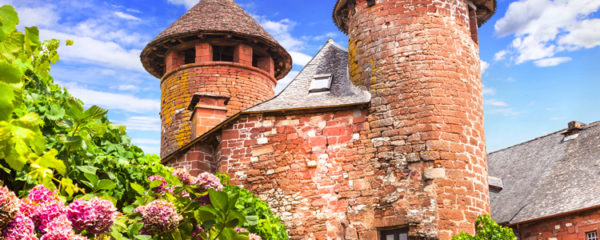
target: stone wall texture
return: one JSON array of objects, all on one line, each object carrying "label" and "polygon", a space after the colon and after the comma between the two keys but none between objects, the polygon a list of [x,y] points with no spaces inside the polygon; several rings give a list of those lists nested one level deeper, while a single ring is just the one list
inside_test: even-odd
[{"label": "stone wall texture", "polygon": [[598,234],[600,234],[600,208],[590,210],[577,212],[569,215],[564,215],[529,223],[521,224],[512,227],[520,234],[521,239],[526,240],[586,240],[586,233],[595,231]]},{"label": "stone wall texture", "polygon": [[376,216],[408,216],[407,221],[394,222],[399,225],[409,223],[409,234],[414,237],[448,239],[459,232],[473,233],[476,216],[489,213],[489,198],[483,120],[482,88],[477,44],[471,37],[469,23],[468,4],[467,0],[377,0],[374,6],[368,8],[366,0],[357,0],[349,15],[349,59],[351,79],[355,84],[366,86],[373,94],[368,118],[369,130],[367,134],[371,142],[362,158],[369,164],[383,166],[372,176],[366,176],[365,181],[377,186],[374,197],[377,211]]},{"label": "stone wall texture", "polygon": [[187,109],[194,94],[199,94],[229,98],[227,105],[227,117],[231,116],[242,110],[267,100],[273,97],[276,80],[272,75],[260,69],[254,67],[232,62],[207,62],[184,65],[166,74],[161,81],[161,119],[162,123],[161,140],[161,157],[165,157],[191,140],[191,123],[190,119],[192,112]]}]

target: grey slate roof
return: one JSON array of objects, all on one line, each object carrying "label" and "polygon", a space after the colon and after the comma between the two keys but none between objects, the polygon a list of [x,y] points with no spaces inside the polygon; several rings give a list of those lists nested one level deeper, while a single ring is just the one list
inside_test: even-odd
[{"label": "grey slate roof", "polygon": [[504,187],[501,191],[497,192],[490,191],[492,218],[499,223],[507,223],[512,224],[548,216],[600,205],[600,121],[586,125],[584,129],[579,132],[576,138],[565,141],[564,129],[536,139],[488,154],[489,175],[502,178]]},{"label": "grey slate roof", "polygon": [[[370,95],[367,90],[362,90],[352,84],[349,79],[348,72],[348,55],[347,50],[340,46],[330,39],[296,77],[290,83],[282,92],[270,100],[254,106],[243,111],[247,113],[256,112],[265,112],[285,110],[330,107],[370,103]],[[326,92],[313,93],[309,93],[309,88],[313,77],[322,74],[333,74],[333,79],[330,91]]]}]

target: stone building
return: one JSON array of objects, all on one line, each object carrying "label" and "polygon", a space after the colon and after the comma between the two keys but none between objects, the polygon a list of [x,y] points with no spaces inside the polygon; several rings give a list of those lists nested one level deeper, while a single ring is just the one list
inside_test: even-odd
[{"label": "stone building", "polygon": [[291,57],[281,46],[232,0],[202,0],[149,44],[141,54],[143,65],[151,74],[161,79],[161,117],[162,123],[161,156],[168,165],[188,168],[195,172],[206,171],[227,173],[235,184],[242,185],[265,200],[284,221],[292,239],[404,239],[448,239],[459,232],[473,233],[475,217],[489,213],[488,180],[483,122],[482,88],[478,53],[477,28],[492,16],[496,6],[496,0],[338,0],[334,7],[333,18],[337,26],[349,36],[349,50],[329,40],[281,94],[274,96],[274,86],[291,68]]},{"label": "stone building", "polygon": [[489,154],[488,158],[490,179],[490,185],[495,187],[490,188],[492,218],[498,222],[512,227],[519,239],[530,240],[544,239],[553,240],[597,240],[600,229],[600,163],[600,121],[586,125],[578,122],[570,122],[568,128],[504,149]]}]

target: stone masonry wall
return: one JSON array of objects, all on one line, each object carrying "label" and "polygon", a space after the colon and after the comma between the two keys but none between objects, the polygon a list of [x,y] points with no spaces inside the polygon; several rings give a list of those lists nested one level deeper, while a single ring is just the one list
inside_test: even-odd
[{"label": "stone masonry wall", "polygon": [[520,233],[521,239],[526,240],[577,240],[586,239],[586,233],[594,231],[598,234],[600,234],[600,208],[573,213],[569,215],[546,219],[530,223],[522,224],[513,227],[516,231]]},{"label": "stone masonry wall", "polygon": [[[369,130],[367,134],[369,142],[360,158],[365,166],[373,166],[374,175],[366,177],[363,181],[374,186],[373,200],[365,199],[363,204],[376,207],[374,213],[349,216],[351,221],[367,223],[374,218],[376,225],[409,225],[409,236],[421,238],[448,239],[462,231],[473,234],[476,215],[489,213],[489,194],[487,186],[487,170],[483,121],[482,88],[477,44],[472,40],[469,25],[468,4],[466,0],[377,0],[374,6],[368,7],[366,0],[356,0],[349,14],[349,64],[351,79],[355,85],[366,86],[373,94],[368,118]],[[375,239],[372,229],[359,229],[359,233],[370,234],[366,239]]]},{"label": "stone masonry wall", "polygon": [[[367,139],[366,110],[356,109],[330,111],[322,113],[289,113],[284,116],[263,114],[242,116],[231,125],[223,129],[221,142],[216,151],[216,158],[219,172],[226,173],[232,178],[232,183],[242,185],[267,202],[270,206],[284,221],[292,239],[358,239],[353,225],[370,223],[352,223],[350,217],[365,212],[368,199],[360,196],[372,195],[376,188],[375,184],[364,180],[365,176],[373,174],[375,170],[371,165],[362,165],[361,154],[365,151],[362,147]],[[367,237],[359,239],[376,239]]]},{"label": "stone masonry wall", "polygon": [[182,154],[178,154],[174,159],[167,163],[168,166],[175,168],[183,168],[188,169],[191,175],[195,176],[203,172],[215,172],[214,155],[214,144],[197,144],[192,147]]},{"label": "stone masonry wall", "polygon": [[231,62],[209,62],[184,65],[165,75],[161,82],[161,118],[162,122],[161,143],[161,157],[165,157],[191,140],[191,123],[190,119],[192,111],[187,110],[193,95],[197,93],[208,95],[230,98],[226,106],[228,117],[242,110],[267,100],[273,97],[276,80],[272,75],[260,69],[253,67]]}]

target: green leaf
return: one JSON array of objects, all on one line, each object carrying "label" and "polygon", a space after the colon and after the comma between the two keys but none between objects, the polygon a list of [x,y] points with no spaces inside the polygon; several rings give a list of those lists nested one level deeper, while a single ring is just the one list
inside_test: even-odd
[{"label": "green leaf", "polygon": [[146,235],[136,235],[135,238],[141,240],[151,240],[152,238],[152,236]]},{"label": "green leaf", "polygon": [[253,215],[251,216],[246,216],[246,220],[248,224],[248,225],[253,226],[257,225],[258,223],[259,218],[257,216]]},{"label": "green leaf", "polygon": [[95,105],[92,106],[84,111],[81,119],[85,121],[89,121],[95,119],[97,119],[104,116],[104,115],[108,113],[108,110],[101,108]]},{"label": "green leaf", "polygon": [[204,222],[210,220],[214,220],[216,217],[214,213],[213,215],[213,212],[205,210],[199,209],[195,211],[194,212],[194,218],[199,222]]},{"label": "green leaf", "polygon": [[66,46],[72,46],[74,44],[73,40],[67,39],[66,42]]},{"label": "green leaf", "polygon": [[4,121],[8,120],[12,116],[13,110],[14,104],[13,106],[13,101],[15,97],[12,86],[10,86],[4,82],[0,82],[0,121],[4,120]]},{"label": "green leaf", "polygon": [[18,16],[15,10],[12,6],[8,5],[3,5],[5,6],[0,7],[0,21],[1,25],[0,32],[0,41],[6,39],[12,32],[16,30],[16,25],[17,25],[19,21]]},{"label": "green leaf", "polygon": [[77,170],[78,168],[81,172],[95,175],[97,171],[98,168],[92,166],[86,165],[82,166],[77,166]]},{"label": "green leaf", "polygon": [[[45,118],[46,117],[50,120],[55,121],[59,120],[63,118],[65,114],[65,110],[62,108],[56,105],[51,105],[50,111],[45,114]],[[72,127],[72,122],[71,125]]]},{"label": "green leaf", "polygon": [[14,83],[20,83],[24,74],[21,70],[12,64],[4,61],[0,61],[0,81],[11,84]]},{"label": "green leaf", "polygon": [[114,181],[106,179],[99,180],[96,186],[99,189],[106,190],[110,190],[114,189],[117,185]]},{"label": "green leaf", "polygon": [[153,189],[160,186],[163,182],[160,180],[154,180],[156,181],[152,181],[149,186],[150,189]]},{"label": "green leaf", "polygon": [[143,195],[145,193],[145,189],[140,185],[136,183],[132,182],[130,184],[131,188],[137,192],[141,195]]},{"label": "green leaf", "polygon": [[41,157],[37,160],[36,159],[35,163],[43,167],[55,169],[56,171],[62,175],[66,175],[66,166],[65,166],[63,161],[56,159],[56,156],[58,153],[56,149],[51,149],[51,150],[47,152]]},{"label": "green leaf", "polygon": [[94,188],[98,183],[98,178],[95,174],[87,173],[84,172],[84,177],[89,180],[92,185],[91,187]]},{"label": "green leaf", "polygon": [[210,200],[212,205],[223,212],[226,212],[228,209],[228,197],[227,193],[210,189],[209,190],[209,198]]}]

